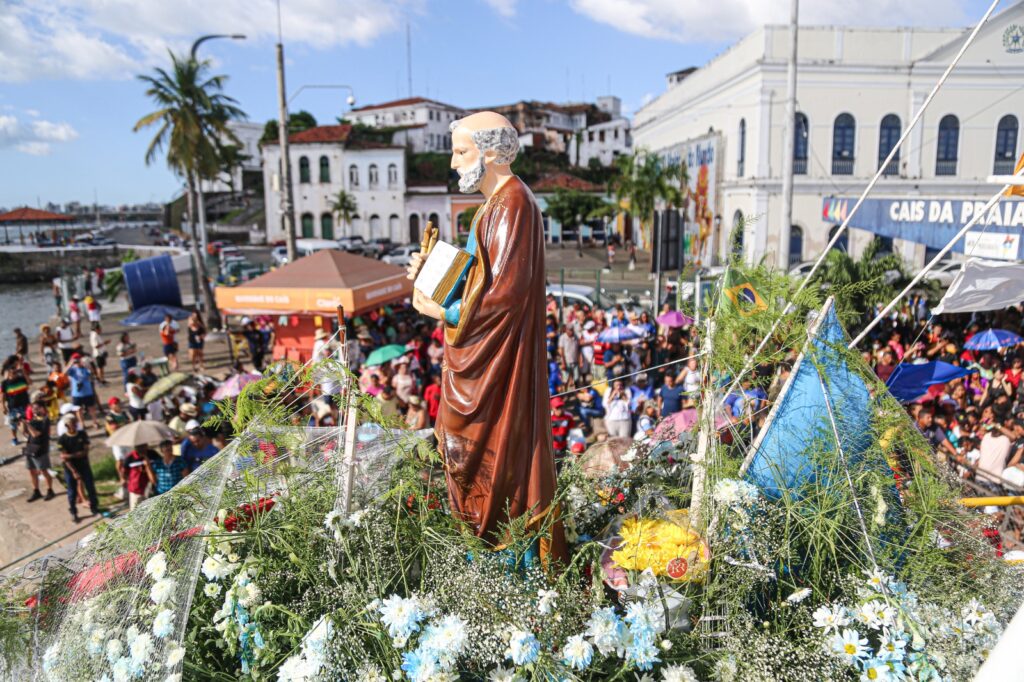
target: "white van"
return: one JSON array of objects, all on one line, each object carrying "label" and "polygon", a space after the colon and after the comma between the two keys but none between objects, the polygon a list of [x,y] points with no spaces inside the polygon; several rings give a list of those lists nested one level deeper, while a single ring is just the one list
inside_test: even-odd
[{"label": "white van", "polygon": [[338,242],[334,240],[317,239],[309,238],[296,239],[296,258],[299,259],[325,249],[338,249]]}]

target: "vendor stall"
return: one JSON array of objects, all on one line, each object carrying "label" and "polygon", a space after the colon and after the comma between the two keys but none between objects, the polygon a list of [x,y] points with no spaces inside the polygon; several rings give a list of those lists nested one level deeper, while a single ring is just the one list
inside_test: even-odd
[{"label": "vendor stall", "polygon": [[411,297],[412,285],[403,268],[372,259],[336,250],[322,250],[236,287],[218,286],[215,293],[217,306],[225,315],[268,316],[276,322],[272,358],[305,362],[311,356],[316,330],[323,327],[329,332],[337,306],[342,305],[346,316],[367,313],[385,305]]}]

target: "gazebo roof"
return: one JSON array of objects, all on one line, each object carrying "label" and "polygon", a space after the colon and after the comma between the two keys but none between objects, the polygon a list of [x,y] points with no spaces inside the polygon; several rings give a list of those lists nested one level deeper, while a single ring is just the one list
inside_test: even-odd
[{"label": "gazebo roof", "polygon": [[43,223],[66,222],[73,221],[74,217],[47,211],[26,207],[22,207],[8,212],[0,214],[0,223]]}]

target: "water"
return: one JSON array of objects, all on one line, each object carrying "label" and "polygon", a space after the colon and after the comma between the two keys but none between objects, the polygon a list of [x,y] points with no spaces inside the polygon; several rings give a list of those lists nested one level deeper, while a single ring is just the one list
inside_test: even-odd
[{"label": "water", "polygon": [[14,340],[13,329],[19,326],[30,341],[30,353],[34,359],[38,357],[38,346],[34,341],[39,332],[39,326],[44,323],[52,323],[56,312],[50,284],[36,284],[14,285],[8,284],[0,285],[0,358],[4,358],[14,352]]}]

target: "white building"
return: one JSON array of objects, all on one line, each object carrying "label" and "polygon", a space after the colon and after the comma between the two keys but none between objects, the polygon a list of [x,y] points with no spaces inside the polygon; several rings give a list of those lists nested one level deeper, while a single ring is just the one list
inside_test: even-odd
[{"label": "white building", "polygon": [[[400,243],[407,242],[408,231],[405,225],[405,198],[406,184],[405,151],[402,147],[366,143],[351,139],[352,125],[329,125],[316,127],[291,135],[289,151],[297,236],[330,239],[357,234],[367,239],[386,237]],[[276,141],[263,144],[262,153],[268,242],[285,239],[281,207],[280,150]],[[341,189],[355,197],[357,210],[350,225],[340,225],[331,205]]]},{"label": "white building", "polygon": [[[816,258],[923,102],[968,35],[968,29],[854,28],[800,27],[792,236],[788,249],[791,261]],[[857,254],[876,232],[914,266],[951,237],[976,208],[975,201],[987,200],[997,188],[985,182],[990,173],[1011,173],[1019,151],[1019,120],[1024,104],[1024,6],[1017,4],[988,21],[852,222],[847,246]],[[670,73],[666,92],[638,111],[633,122],[634,145],[668,155],[691,156],[690,161],[705,164],[710,185],[705,260],[717,261],[731,249],[741,249],[747,259],[778,258],[785,114],[788,26],[767,26],[752,33],[698,70]],[[1020,231],[1014,206],[1008,212],[987,218],[986,235],[974,235],[975,255],[1020,257]],[[730,227],[745,218],[746,227],[733,245],[729,243]]]},{"label": "white building", "polygon": [[631,121],[621,115],[621,100],[614,96],[597,97],[597,108],[611,116],[611,120],[591,125],[580,130],[569,140],[568,157],[571,163],[586,167],[594,157],[604,166],[611,166],[616,156],[632,153]]},{"label": "white building", "polygon": [[260,140],[263,134],[264,124],[242,121],[232,121],[227,124],[239,141],[239,152],[242,158],[241,163],[233,168],[230,184],[226,175],[212,181],[202,180],[202,188],[205,193],[214,193],[229,192],[233,188],[235,192],[239,192],[253,183],[262,171],[262,159],[260,147]]},{"label": "white building", "polygon": [[352,121],[377,128],[396,128],[393,144],[410,145],[413,152],[450,152],[450,139],[449,126],[451,122],[465,116],[467,112],[457,107],[422,97],[412,97],[353,109],[346,118]]}]

